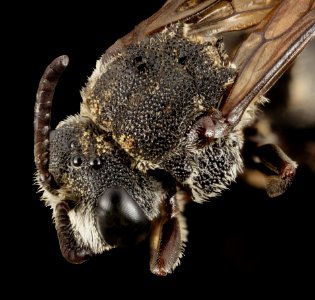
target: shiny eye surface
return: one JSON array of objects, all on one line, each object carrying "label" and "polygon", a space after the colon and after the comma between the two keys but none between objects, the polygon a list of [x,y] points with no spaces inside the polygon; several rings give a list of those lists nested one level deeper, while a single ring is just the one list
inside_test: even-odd
[{"label": "shiny eye surface", "polygon": [[72,159],[72,164],[77,167],[81,165],[82,163],[82,158],[79,156],[74,156]]},{"label": "shiny eye surface", "polygon": [[91,159],[89,163],[91,167],[95,168],[93,169],[98,169],[100,168],[102,163],[100,158],[96,157],[98,158],[95,158]]},{"label": "shiny eye surface", "polygon": [[70,145],[70,148],[73,149],[78,148],[78,142],[76,140],[72,140],[69,145]]},{"label": "shiny eye surface", "polygon": [[113,246],[125,246],[135,244],[141,242],[147,237],[150,227],[150,222],[133,198],[121,187],[112,187],[106,191],[99,197],[96,209],[96,220],[99,232],[107,243]]}]

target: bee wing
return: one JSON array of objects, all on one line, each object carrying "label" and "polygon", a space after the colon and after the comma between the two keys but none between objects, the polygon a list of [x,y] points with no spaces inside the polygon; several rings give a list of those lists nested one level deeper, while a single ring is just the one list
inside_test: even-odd
[{"label": "bee wing", "polygon": [[[210,6],[204,9],[190,18],[187,30],[189,35],[193,35],[206,36],[226,32],[237,31],[253,27],[261,22],[266,15],[277,5],[280,3],[280,0],[265,0],[261,1],[241,0],[231,0],[229,1],[213,1],[214,3]],[[186,1],[190,3],[194,1]]]},{"label": "bee wing", "polygon": [[129,45],[140,41],[144,38],[162,30],[167,26],[178,21],[182,21],[185,25],[186,35],[210,36],[218,33],[245,29],[257,25],[281,0],[262,0],[258,1],[244,0],[167,0],[165,4],[153,15],[139,24],[128,34],[115,42],[107,51],[107,56],[121,51]]},{"label": "bee wing", "polygon": [[222,109],[222,113],[228,124],[234,126],[239,122],[245,110],[252,101],[260,95],[266,93],[289,66],[306,45],[315,35],[315,7],[314,0],[303,0],[301,1],[289,0],[283,2],[274,10],[259,24],[259,28],[251,33],[246,40],[237,51],[233,61],[238,68],[237,77],[227,98],[223,103]]}]

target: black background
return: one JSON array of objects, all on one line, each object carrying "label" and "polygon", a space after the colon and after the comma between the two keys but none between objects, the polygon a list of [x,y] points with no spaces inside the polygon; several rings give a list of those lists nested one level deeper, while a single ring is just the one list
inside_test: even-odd
[{"label": "black background", "polygon": [[[188,205],[186,211],[189,234],[189,240],[181,264],[173,274],[163,277],[152,275],[149,270],[149,252],[146,244],[131,248],[110,251],[81,265],[72,265],[66,262],[61,255],[54,226],[51,221],[51,212],[41,201],[33,180],[35,170],[33,159],[33,112],[37,85],[47,64],[58,55],[67,54],[70,58],[70,64],[61,79],[54,99],[52,127],[67,116],[79,112],[80,90],[93,70],[96,61],[115,40],[131,30],[133,26],[156,11],[165,1],[155,0],[143,5],[141,1],[124,1],[77,4],[67,6],[53,2],[40,6],[19,5],[8,10],[9,20],[2,26],[5,37],[3,63],[9,67],[4,73],[7,78],[2,83],[7,95],[2,100],[6,106],[3,112],[3,136],[7,142],[2,144],[8,152],[3,158],[7,169],[2,190],[7,192],[3,199],[3,219],[2,234],[3,264],[8,267],[4,273],[6,281],[16,283],[10,290],[11,295],[19,292],[32,295],[43,295],[39,287],[44,288],[45,295],[66,293],[72,294],[87,292],[98,293],[105,298],[109,295],[135,297],[142,295],[147,298],[154,296],[166,297],[174,293],[178,295],[191,291],[196,295],[212,296],[216,290],[222,293],[239,290],[246,291],[254,284],[259,286],[254,293],[259,295],[285,278],[283,289],[288,290],[293,288],[298,279],[304,278],[306,288],[314,270],[311,263],[314,255],[313,238],[314,190],[315,176],[306,165],[301,164],[294,182],[286,194],[275,199],[269,199],[264,192],[250,187],[240,181],[232,185],[230,190],[210,203]],[[292,134],[299,136],[295,130]]]}]

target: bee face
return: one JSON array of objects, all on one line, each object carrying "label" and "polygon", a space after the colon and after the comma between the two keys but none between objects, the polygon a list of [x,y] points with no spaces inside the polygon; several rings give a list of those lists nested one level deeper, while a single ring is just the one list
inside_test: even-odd
[{"label": "bee face", "polygon": [[[49,170],[59,187],[57,191],[57,201],[52,202],[49,194],[45,194],[47,203],[56,209],[61,202],[66,202],[69,207],[69,230],[82,247],[88,248],[90,252],[96,254],[115,246],[124,246],[140,242],[146,238],[150,229],[150,223],[159,213],[159,207],[167,193],[159,182],[149,175],[141,173],[133,168],[131,159],[114,143],[106,132],[100,132],[94,124],[87,119],[78,117],[71,117],[59,125],[50,135],[50,157]],[[56,223],[60,222],[56,217]]]}]

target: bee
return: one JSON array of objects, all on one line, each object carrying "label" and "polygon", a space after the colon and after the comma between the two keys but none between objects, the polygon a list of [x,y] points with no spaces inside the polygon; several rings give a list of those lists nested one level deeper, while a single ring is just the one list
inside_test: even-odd
[{"label": "bee", "polygon": [[[70,263],[81,263],[93,256],[117,247],[126,246],[149,240],[150,246],[150,269],[152,273],[163,276],[173,272],[180,262],[187,240],[187,227],[183,213],[187,201],[202,203],[220,195],[244,170],[244,153],[255,160],[266,174],[266,191],[271,198],[284,193],[294,178],[297,164],[276,145],[263,143],[261,139],[247,134],[246,130],[255,124],[257,110],[268,100],[264,96],[315,35],[315,1],[259,1],[167,0],[160,10],[139,24],[127,35],[119,39],[101,56],[81,93],[82,99],[80,113],[62,120],[53,131],[50,126],[53,95],[58,81],[70,61],[66,55],[58,57],[49,64],[40,81],[36,97],[34,124],[34,158],[37,171],[35,177],[44,202],[51,208],[62,254]],[[243,31],[248,35],[233,54],[228,56],[222,34]]]}]

